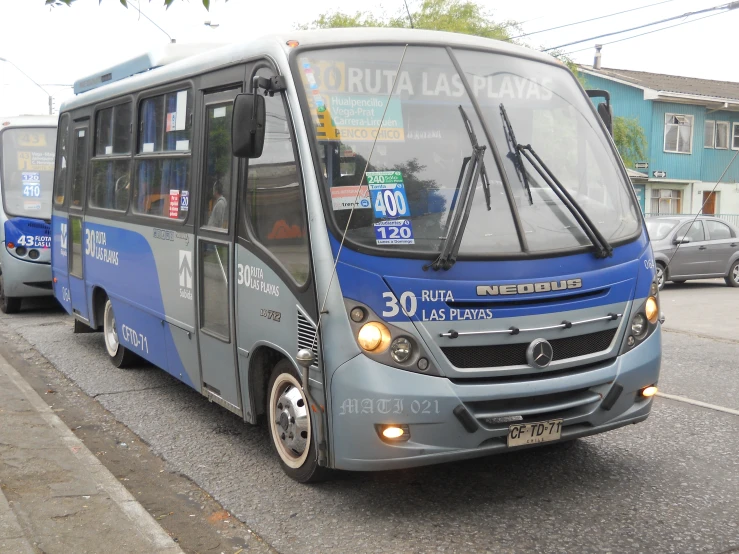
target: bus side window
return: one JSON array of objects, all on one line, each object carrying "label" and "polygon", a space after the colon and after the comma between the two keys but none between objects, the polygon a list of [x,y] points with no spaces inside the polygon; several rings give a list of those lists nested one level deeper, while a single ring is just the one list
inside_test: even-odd
[{"label": "bus side window", "polygon": [[282,95],[265,98],[266,108],[266,126],[264,150],[260,158],[250,159],[247,176],[247,195],[248,217],[253,235],[280,263],[299,285],[305,284],[309,277],[309,257],[307,227],[302,187],[289,124]]},{"label": "bus side window", "polygon": [[190,212],[186,209],[182,211],[180,197],[189,194],[189,184],[192,130],[192,95],[189,90],[180,90],[145,99],[140,104],[140,120],[139,141],[134,176],[135,181],[132,204],[134,213],[163,217],[183,221]]},{"label": "bus side window", "polygon": [[89,202],[92,207],[124,211],[128,208],[128,204],[130,193],[130,155],[132,106],[131,101],[123,104],[101,110],[96,114],[95,129],[95,142],[94,157],[91,162],[92,168],[92,178]]},{"label": "bus side window", "polygon": [[56,171],[54,183],[54,204],[60,206],[64,204],[66,191],[66,185],[68,158],[68,152],[67,145],[69,126],[69,115],[65,114],[61,117],[58,131],[59,135],[58,145],[58,149],[56,157]]}]

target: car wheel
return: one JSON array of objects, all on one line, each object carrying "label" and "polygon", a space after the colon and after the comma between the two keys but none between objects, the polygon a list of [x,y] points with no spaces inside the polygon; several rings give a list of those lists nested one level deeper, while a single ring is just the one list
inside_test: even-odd
[{"label": "car wheel", "polygon": [[656,263],[656,278],[658,285],[658,290],[662,290],[665,284],[666,276],[666,270],[665,266],[661,263]]},{"label": "car wheel", "polygon": [[21,298],[13,297],[6,297],[5,292],[4,283],[4,279],[2,274],[0,274],[0,311],[7,314],[12,314],[20,312],[21,302]]},{"label": "car wheel", "polygon": [[732,264],[732,265],[727,276],[725,278],[727,285],[731,287],[739,287],[739,259]]},{"label": "car wheel", "polygon": [[120,344],[117,331],[115,316],[112,305],[109,299],[106,299],[103,322],[103,331],[106,349],[114,366],[121,368],[127,367],[137,360],[138,356]]},{"label": "car wheel", "polygon": [[268,388],[268,403],[267,407],[269,431],[273,445],[279,457],[282,469],[291,478],[302,483],[318,482],[325,479],[329,474],[329,470],[318,465],[315,438],[312,432],[310,409],[301,384],[301,379],[290,361],[283,359],[273,369]]}]

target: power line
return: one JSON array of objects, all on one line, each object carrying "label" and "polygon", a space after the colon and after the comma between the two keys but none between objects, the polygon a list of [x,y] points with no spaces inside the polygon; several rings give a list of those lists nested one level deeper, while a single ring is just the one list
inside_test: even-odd
[{"label": "power line", "polygon": [[712,11],[721,10],[725,10],[729,11],[739,8],[739,1],[735,1],[730,3],[712,7],[693,12],[688,12],[684,14],[649,23],[623,30],[599,35],[576,41],[571,42],[553,47],[543,49],[544,52],[555,50],[569,46],[605,37],[624,33],[667,22],[700,14]]},{"label": "power line", "polygon": [[664,0],[659,2],[626,10],[592,18],[545,29],[523,34],[517,36],[511,37],[507,40],[512,40],[550,31],[567,27],[598,20],[622,14],[639,10],[674,1],[675,0]]},{"label": "power line", "polygon": [[[694,22],[711,17],[725,14],[727,12],[718,12],[720,13],[715,13],[705,16],[687,21],[682,22],[646,32],[620,39],[604,43],[601,44],[606,45],[620,42],[646,35]],[[585,48],[565,53],[565,55],[569,55],[592,49],[592,47]]]}]

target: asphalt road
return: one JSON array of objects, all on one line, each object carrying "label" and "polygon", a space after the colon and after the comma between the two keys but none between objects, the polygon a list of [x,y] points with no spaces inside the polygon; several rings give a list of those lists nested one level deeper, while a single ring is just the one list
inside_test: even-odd
[{"label": "asphalt road", "polygon": [[657,397],[651,417],[644,423],[567,444],[470,461],[410,470],[380,473],[343,473],[331,482],[315,486],[300,486],[281,473],[264,428],[253,428],[153,367],[117,371],[108,361],[101,334],[73,335],[71,320],[51,303],[0,320],[0,326],[10,327],[35,346],[54,365],[162,456],[173,470],[188,476],[277,550],[284,553],[362,552],[705,552],[716,553],[739,552],[739,416],[720,409],[739,410],[739,290],[714,282],[668,285],[661,295],[665,313],[664,352],[660,391],[717,406],[709,408]]}]

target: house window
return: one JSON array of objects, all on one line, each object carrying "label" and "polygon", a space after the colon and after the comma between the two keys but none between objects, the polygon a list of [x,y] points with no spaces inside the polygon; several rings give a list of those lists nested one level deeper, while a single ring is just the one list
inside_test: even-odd
[{"label": "house window", "polygon": [[[664,144],[664,151],[667,152],[689,154],[692,152],[692,135],[693,121],[694,117],[691,115],[671,114],[667,113],[665,117]],[[737,148],[739,148],[739,140],[737,140]]]},{"label": "house window", "polygon": [[704,124],[704,148],[715,148],[716,130],[716,122],[712,120],[706,120]]},{"label": "house window", "polygon": [[650,213],[656,215],[673,215],[681,213],[681,190],[659,189],[652,188],[651,193],[651,198]]},{"label": "house window", "polygon": [[739,123],[734,122],[736,123],[733,123],[732,134],[732,149],[737,150],[739,150]]},{"label": "house window", "polygon": [[729,135],[729,122],[725,122],[717,121],[716,124],[715,149],[728,149]]}]

